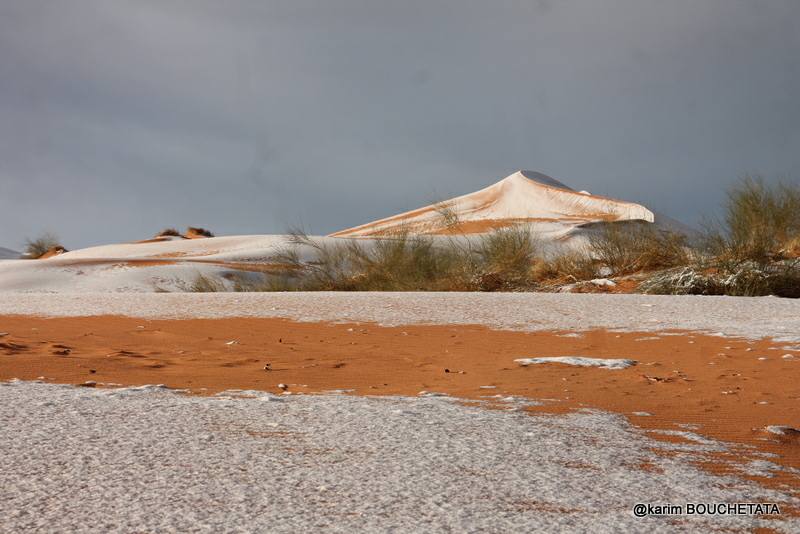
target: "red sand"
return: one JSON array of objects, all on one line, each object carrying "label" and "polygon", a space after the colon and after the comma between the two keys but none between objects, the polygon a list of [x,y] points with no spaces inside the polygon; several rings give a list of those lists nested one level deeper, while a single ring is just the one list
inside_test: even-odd
[{"label": "red sand", "polygon": [[[749,341],[682,332],[668,336],[640,333],[587,332],[581,337],[563,337],[563,333],[497,331],[478,326],[425,326],[381,327],[370,324],[300,323],[278,319],[151,320],[110,316],[80,318],[0,317],[0,331],[10,334],[0,339],[0,381],[15,378],[79,384],[86,381],[132,385],[159,383],[203,394],[229,389],[257,389],[279,393],[278,383],[289,384],[289,391],[306,393],[348,388],[361,395],[416,395],[422,390],[442,392],[468,400],[498,394],[553,400],[531,412],[561,412],[588,407],[626,414],[634,424],[647,429],[679,430],[683,424],[697,425],[693,432],[716,439],[753,446],[760,450],[780,455],[774,463],[800,468],[800,441],[797,436],[783,437],[764,432],[767,425],[798,426],[800,386],[796,378],[800,362],[781,358],[790,352],[767,340]],[[640,363],[623,371],[550,364],[521,367],[513,361],[517,358],[563,355],[636,359]],[[798,487],[796,478],[779,475],[766,483]],[[705,467],[724,472],[728,466],[713,462]],[[632,412],[649,412],[652,416],[634,416]]]}]

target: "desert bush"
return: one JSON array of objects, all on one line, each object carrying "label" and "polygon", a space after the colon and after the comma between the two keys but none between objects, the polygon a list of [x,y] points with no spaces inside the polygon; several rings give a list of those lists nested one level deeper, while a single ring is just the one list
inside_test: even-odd
[{"label": "desert bush", "polygon": [[566,250],[555,253],[546,258],[542,258],[535,261],[531,274],[533,281],[550,286],[554,286],[588,280],[596,278],[598,274],[596,262],[585,250]]},{"label": "desert bush", "polygon": [[[311,291],[318,290],[338,290],[353,289],[349,281],[352,275],[351,270],[351,253],[350,249],[353,245],[346,241],[332,245],[322,243],[308,236],[303,230],[293,229],[288,232],[289,237],[286,248],[271,258],[272,262],[284,265],[288,272],[295,273],[298,289]],[[307,262],[303,261],[297,252],[300,247],[311,247],[314,260]]]},{"label": "desert bush", "polygon": [[228,291],[224,283],[221,279],[214,278],[200,273],[197,276],[188,291],[203,293],[220,292],[224,292]]},{"label": "desert bush", "polygon": [[437,202],[432,205],[439,216],[441,228],[451,230],[457,228],[461,222],[458,213],[452,204],[447,202]]},{"label": "desert bush", "polygon": [[723,228],[710,229],[707,238],[708,251],[720,261],[733,265],[740,262],[754,262],[763,264],[789,257],[796,253],[796,249],[800,236],[800,186],[781,183],[774,185],[766,184],[762,178],[747,176],[729,191],[722,224],[714,225]]},{"label": "desert bush", "polygon": [[709,267],[703,268],[691,266],[664,271],[643,282],[639,287],[640,292],[654,294],[689,295],[765,296],[770,295],[791,298],[800,298],[800,262],[793,260],[764,265],[754,262],[742,262],[731,270]]},{"label": "desert bush", "polygon": [[758,177],[745,177],[729,191],[722,220],[707,227],[703,250],[697,254],[692,265],[660,273],[641,284],[639,290],[646,293],[752,296],[773,295],[783,297],[800,298],[800,262],[797,258],[800,246],[800,187],[779,183],[771,186]]},{"label": "desert bush", "polygon": [[[198,274],[188,288],[184,287],[183,289],[190,292],[206,293],[221,292],[264,292],[293,291],[299,289],[293,277],[285,274],[249,273],[226,273],[216,277]],[[229,280],[229,284],[225,284],[225,280]]]},{"label": "desert bush", "polygon": [[165,228],[156,234],[154,237],[158,238],[159,237],[171,237],[169,236],[178,237],[182,237],[182,235],[174,228]]},{"label": "desert bush", "polygon": [[186,235],[188,236],[193,235],[206,237],[210,238],[216,236],[212,232],[206,229],[199,227],[191,227],[191,226],[187,228]]},{"label": "desert bush", "polygon": [[396,238],[377,241],[369,248],[351,245],[350,252],[357,276],[353,279],[359,290],[401,290],[447,289],[448,280],[458,261],[458,257],[452,249],[435,247],[432,238],[417,236],[411,237],[404,236]]},{"label": "desert bush", "polygon": [[589,248],[591,255],[617,275],[628,274],[635,272],[669,268],[690,264],[690,255],[686,236],[655,228],[652,223],[642,222],[631,223],[607,223],[598,231],[592,234],[589,239]]},{"label": "desert bush", "polygon": [[499,273],[505,276],[520,278],[528,275],[537,249],[535,240],[528,227],[522,226],[513,226],[495,230],[487,234],[480,239],[476,252],[479,256],[485,270],[495,273]]},{"label": "desert bush", "polygon": [[350,240],[334,244],[321,244],[304,234],[294,233],[291,244],[311,247],[315,256],[311,262],[301,262],[295,248],[283,253],[279,261],[291,266],[298,274],[298,288],[305,290],[384,291],[396,291],[438,289],[447,290],[445,280],[453,272],[458,260],[453,251],[436,247],[432,239],[424,236],[409,237],[404,235],[368,242]]},{"label": "desert bush", "polygon": [[[534,241],[526,228],[498,230],[476,239],[400,235],[369,241],[354,239],[332,244],[319,242],[302,232],[294,231],[290,234],[289,247],[273,259],[295,274],[296,284],[290,284],[294,288],[304,290],[389,291],[513,290],[531,286],[530,270],[535,249]],[[313,256],[312,261],[301,261],[298,247],[311,247]]]},{"label": "desert bush", "polygon": [[66,251],[60,243],[58,238],[55,234],[49,233],[45,233],[38,237],[38,238],[26,240],[24,256],[25,258],[34,259],[40,258],[52,249],[60,249]]}]

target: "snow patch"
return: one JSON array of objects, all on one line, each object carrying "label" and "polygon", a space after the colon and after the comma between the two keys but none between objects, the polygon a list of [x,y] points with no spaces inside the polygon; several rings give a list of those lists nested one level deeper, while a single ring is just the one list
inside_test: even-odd
[{"label": "snow patch", "polygon": [[765,428],[766,431],[773,434],[785,436],[792,435],[796,435],[800,436],[800,430],[789,426],[781,425],[770,425]]},{"label": "snow patch", "polygon": [[543,357],[520,359],[513,360],[523,366],[538,364],[553,363],[558,363],[567,365],[587,367],[597,367],[616,370],[628,368],[639,363],[635,360],[627,359],[606,359],[576,356],[560,356],[556,357]]}]

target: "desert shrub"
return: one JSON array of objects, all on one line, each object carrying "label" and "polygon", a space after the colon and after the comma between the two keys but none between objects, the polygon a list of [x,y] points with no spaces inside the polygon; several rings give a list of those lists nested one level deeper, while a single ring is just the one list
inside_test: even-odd
[{"label": "desert shrub", "polygon": [[198,227],[191,227],[191,226],[187,228],[186,234],[187,236],[192,235],[201,236],[210,238],[216,236],[212,232],[206,229]]},{"label": "desert shrub", "polygon": [[197,275],[188,291],[201,293],[224,292],[228,291],[223,281],[219,279],[204,275],[201,273]]},{"label": "desert shrub", "polygon": [[[344,289],[349,286],[350,270],[349,246],[348,241],[329,245],[318,241],[308,236],[303,230],[293,229],[288,232],[289,237],[286,248],[272,257],[271,261],[285,266],[288,272],[295,273],[298,289],[311,291],[316,290],[331,290]],[[302,260],[298,252],[300,247],[307,247],[311,249],[314,256],[313,260],[308,262]]]},{"label": "desert shrub", "polygon": [[[290,247],[272,259],[288,267],[287,271],[294,273],[295,283],[288,283],[293,288],[304,290],[383,291],[513,290],[531,286],[530,270],[535,249],[534,242],[527,229],[501,229],[476,239],[398,235],[377,240],[363,241],[355,239],[332,243],[322,243],[297,230],[290,234]],[[312,257],[311,261],[302,261],[299,252],[303,247],[311,248]]]},{"label": "desert shrub", "polygon": [[610,268],[614,274],[629,274],[634,272],[670,268],[690,264],[690,255],[686,236],[655,228],[651,223],[642,222],[606,224],[598,231],[592,234],[589,239],[589,248],[591,255],[604,265]]},{"label": "desert shrub", "polygon": [[358,290],[403,290],[446,289],[446,283],[458,260],[457,255],[447,248],[437,248],[431,238],[418,236],[412,237],[403,236],[396,238],[377,241],[369,248],[351,245],[352,264],[355,268]]},{"label": "desert shrub", "polygon": [[54,234],[50,233],[46,233],[34,239],[26,239],[24,258],[35,259],[40,258],[52,249],[59,249],[63,251],[67,251],[59,242],[58,237]]},{"label": "desert shrub", "polygon": [[764,264],[794,255],[800,237],[800,186],[781,183],[774,185],[766,184],[762,178],[747,176],[729,191],[725,208],[723,221],[720,228],[710,230],[707,241],[709,252],[723,262],[735,264],[748,261]]},{"label": "desert shrub", "polygon": [[334,244],[322,244],[302,233],[295,233],[292,237],[292,245],[304,245],[313,249],[314,259],[308,262],[301,262],[295,247],[281,254],[279,261],[292,267],[298,274],[298,288],[306,290],[383,291],[396,291],[438,289],[447,289],[446,278],[453,273],[457,263],[457,256],[453,250],[437,247],[431,238],[423,236],[409,237],[405,235],[368,242],[350,240]]},{"label": "desert shrub", "polygon": [[182,235],[174,228],[165,228],[156,234],[154,237],[158,238],[159,237],[167,237],[171,236],[178,237],[182,237]]},{"label": "desert shrub", "polygon": [[[299,289],[293,277],[285,274],[273,274],[248,272],[246,273],[226,273],[217,277],[198,274],[189,287],[183,287],[185,291],[203,293],[226,292],[264,292],[293,291]],[[225,280],[231,282],[226,285]]]},{"label": "desert shrub", "polygon": [[703,268],[692,266],[668,270],[657,274],[642,283],[639,287],[639,291],[652,294],[688,295],[764,296],[771,295],[790,298],[800,298],[800,263],[796,261],[784,261],[766,265],[753,262],[742,262],[732,269]]},{"label": "desert shrub", "polygon": [[447,202],[439,202],[432,204],[439,217],[441,228],[451,230],[457,228],[460,223],[460,218],[456,210],[453,205]]},{"label": "desert shrub", "polygon": [[528,275],[535,255],[537,251],[535,240],[529,229],[524,226],[513,226],[492,231],[481,238],[476,251],[480,258],[485,270],[511,277],[523,277]]},{"label": "desert shrub", "polygon": [[584,250],[569,250],[557,252],[546,258],[538,259],[534,264],[532,271],[532,279],[536,282],[552,285],[557,285],[589,280],[597,277],[598,271],[595,260]]}]

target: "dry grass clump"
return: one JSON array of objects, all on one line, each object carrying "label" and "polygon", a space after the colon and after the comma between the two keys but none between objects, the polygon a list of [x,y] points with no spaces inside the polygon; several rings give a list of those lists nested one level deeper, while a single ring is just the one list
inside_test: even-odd
[{"label": "dry grass clump", "polygon": [[647,293],[752,296],[773,295],[783,297],[800,298],[800,202],[800,187],[780,183],[771,187],[758,177],[745,177],[740,183],[729,191],[722,223],[707,233],[704,254],[697,262],[687,267],[662,273],[643,284],[640,289]]},{"label": "dry grass clump", "polygon": [[648,293],[747,296],[760,296],[773,295],[783,297],[800,298],[800,204],[800,187],[786,184],[768,185],[759,177],[746,177],[729,191],[722,222],[707,232],[704,254],[692,265],[658,274],[639,288]]},{"label": "dry grass clump", "polygon": [[600,263],[606,266],[616,275],[620,275],[664,269],[690,264],[690,252],[685,235],[661,230],[646,222],[633,222],[631,223],[607,223],[597,232],[591,235],[589,242],[590,254]]},{"label": "dry grass clump", "polygon": [[179,237],[187,239],[198,238],[210,238],[216,236],[210,231],[200,227],[193,227],[189,226],[183,234],[174,228],[166,228],[155,235],[154,238],[165,237]]},{"label": "dry grass clump", "polygon": [[211,238],[216,236],[212,232],[206,229],[199,227],[191,227],[191,226],[187,228],[185,236],[188,237],[202,237]]},{"label": "dry grass clump", "polygon": [[210,277],[200,273],[197,276],[188,291],[201,293],[222,292],[229,291],[221,279]]},{"label": "dry grass clump", "polygon": [[173,228],[165,228],[159,232],[154,236],[155,238],[164,237],[183,237],[181,233],[177,229]]},{"label": "dry grass clump", "polygon": [[560,251],[548,258],[535,261],[530,275],[534,281],[545,286],[555,287],[596,278],[598,273],[598,265],[585,250],[572,250],[568,251]]},{"label": "dry grass clump", "polygon": [[[217,277],[198,274],[190,286],[184,290],[191,292],[206,293],[229,292],[258,292],[293,291],[299,289],[292,277],[285,274],[247,273],[233,273],[229,272]],[[227,285],[224,280],[230,281]]]},{"label": "dry grass clump", "polygon": [[54,234],[50,233],[45,233],[34,239],[27,239],[25,245],[23,257],[29,259],[38,259],[44,256],[49,252],[53,251],[64,252],[68,251],[60,244],[58,237]]},{"label": "dry grass clump", "polygon": [[442,229],[449,230],[455,230],[461,223],[459,215],[455,208],[451,203],[445,202],[438,202],[434,204],[434,208],[439,218],[439,222]]},{"label": "dry grass clump", "polygon": [[532,270],[538,247],[534,237],[527,226],[517,226],[496,229],[481,238],[472,252],[476,257],[468,259],[472,268],[477,273],[477,278],[473,278],[473,282],[477,284],[480,290],[489,291],[531,288],[535,285],[532,275]]},{"label": "dry grass clump", "polygon": [[800,262],[795,260],[779,262],[767,265],[761,265],[751,262],[744,262],[733,268],[722,270],[709,268],[703,269],[693,266],[689,266],[660,272],[640,285],[639,290],[644,293],[655,294],[688,295],[766,296],[770,295],[789,298],[800,298]]},{"label": "dry grass clump", "polygon": [[709,232],[709,252],[721,262],[736,264],[749,261],[763,265],[775,261],[797,256],[800,242],[800,186],[781,183],[774,185],[766,184],[762,178],[747,176],[736,186],[729,191],[724,216],[723,229]]},{"label": "dry grass clump", "polygon": [[[401,235],[368,242],[348,240],[333,245],[321,243],[302,233],[295,232],[291,238],[291,247],[281,254],[278,260],[290,266],[290,271],[296,273],[297,283],[295,288],[303,290],[382,291],[438,290],[452,290],[454,285],[463,290],[464,259],[457,247],[439,247],[430,237]],[[297,246],[311,247],[314,257],[312,261],[300,261]]]},{"label": "dry grass clump", "polygon": [[[527,228],[504,228],[482,237],[477,243],[460,239],[435,239],[429,236],[414,236],[402,235],[367,241],[350,239],[332,244],[321,242],[297,230],[291,232],[288,247],[271,260],[287,267],[282,275],[266,275],[261,282],[238,279],[228,286],[235,291],[283,291],[292,290],[315,291],[489,291],[530,289],[536,286],[530,275],[536,248],[534,240]],[[191,290],[201,292],[226,290],[226,285],[199,275]],[[309,249],[313,258],[309,261],[303,259],[300,253]]]}]

